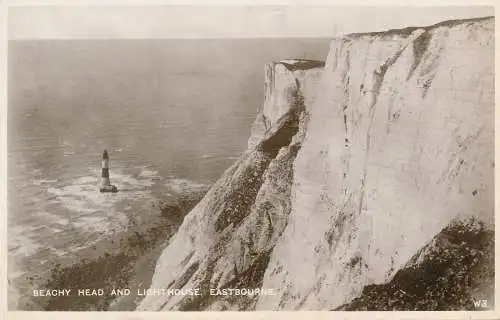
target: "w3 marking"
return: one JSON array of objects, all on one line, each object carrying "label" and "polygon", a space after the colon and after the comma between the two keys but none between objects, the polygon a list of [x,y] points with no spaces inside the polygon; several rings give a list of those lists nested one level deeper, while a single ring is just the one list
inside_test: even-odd
[{"label": "w3 marking", "polygon": [[486,300],[473,300],[474,307],[479,308],[479,307],[482,308],[487,308],[488,306],[488,301]]}]

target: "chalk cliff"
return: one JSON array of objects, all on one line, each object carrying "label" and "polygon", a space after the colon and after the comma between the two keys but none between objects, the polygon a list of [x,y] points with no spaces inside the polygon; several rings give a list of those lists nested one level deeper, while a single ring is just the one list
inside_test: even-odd
[{"label": "chalk cliff", "polygon": [[[200,288],[200,296],[147,296],[137,310],[277,310],[431,309],[462,308],[458,302],[412,305],[390,301],[404,301],[398,290],[422,299],[426,298],[424,290],[407,293],[413,281],[425,279],[436,292],[431,298],[439,300],[440,288],[452,285],[449,281],[463,281],[455,274],[468,275],[476,271],[484,276],[474,278],[474,284],[457,293],[456,300],[468,302],[473,298],[492,299],[492,264],[494,201],[493,177],[494,171],[494,18],[442,22],[433,26],[345,36],[332,41],[326,62],[287,59],[265,67],[265,103],[253,126],[247,150],[222,176],[188,215],[158,261],[151,288]],[[263,288],[275,290],[275,295],[247,296],[214,296],[209,294],[209,288]],[[467,267],[459,270],[445,264],[432,271],[436,278],[426,279],[427,267],[465,255],[471,259],[462,261]],[[368,306],[370,294],[386,292],[387,300]]]}]

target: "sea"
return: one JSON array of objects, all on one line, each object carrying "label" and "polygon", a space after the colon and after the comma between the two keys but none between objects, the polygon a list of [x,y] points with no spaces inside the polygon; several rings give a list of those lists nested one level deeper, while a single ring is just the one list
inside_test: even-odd
[{"label": "sea", "polygon": [[[59,259],[95,244],[103,237],[129,227],[130,217],[157,214],[150,204],[161,197],[166,187],[180,188],[213,183],[238,157],[246,148],[252,124],[263,103],[264,93],[264,64],[287,58],[325,59],[329,44],[329,39],[279,39],[141,40],[57,40],[9,41],[8,54],[8,266],[9,281],[22,277],[28,270]],[[110,180],[121,191],[115,194],[98,192],[101,158],[104,149],[108,150],[110,158]]]}]

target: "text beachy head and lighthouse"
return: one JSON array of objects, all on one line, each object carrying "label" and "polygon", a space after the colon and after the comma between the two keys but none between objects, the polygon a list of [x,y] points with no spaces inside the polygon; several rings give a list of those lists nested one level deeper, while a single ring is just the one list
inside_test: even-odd
[{"label": "text beachy head and lighthouse", "polygon": [[99,187],[100,192],[114,192],[112,193],[118,192],[118,191],[117,187],[111,184],[109,176],[109,165],[110,161],[108,153],[106,149],[105,149],[102,155],[102,170],[101,179]]}]

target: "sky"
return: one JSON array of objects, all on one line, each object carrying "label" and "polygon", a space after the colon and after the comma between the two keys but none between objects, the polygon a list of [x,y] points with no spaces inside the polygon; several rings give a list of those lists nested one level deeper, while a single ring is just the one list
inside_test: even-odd
[{"label": "sky", "polygon": [[12,40],[35,39],[109,39],[178,38],[238,38],[285,37],[332,37],[343,34],[355,32],[378,31],[409,26],[425,26],[445,20],[487,16],[495,15],[493,7],[481,6],[410,7],[380,6],[373,7],[361,6],[342,7],[321,5],[309,6],[187,6],[135,6],[75,6],[71,7],[53,6],[10,6],[8,13],[8,38]]}]

